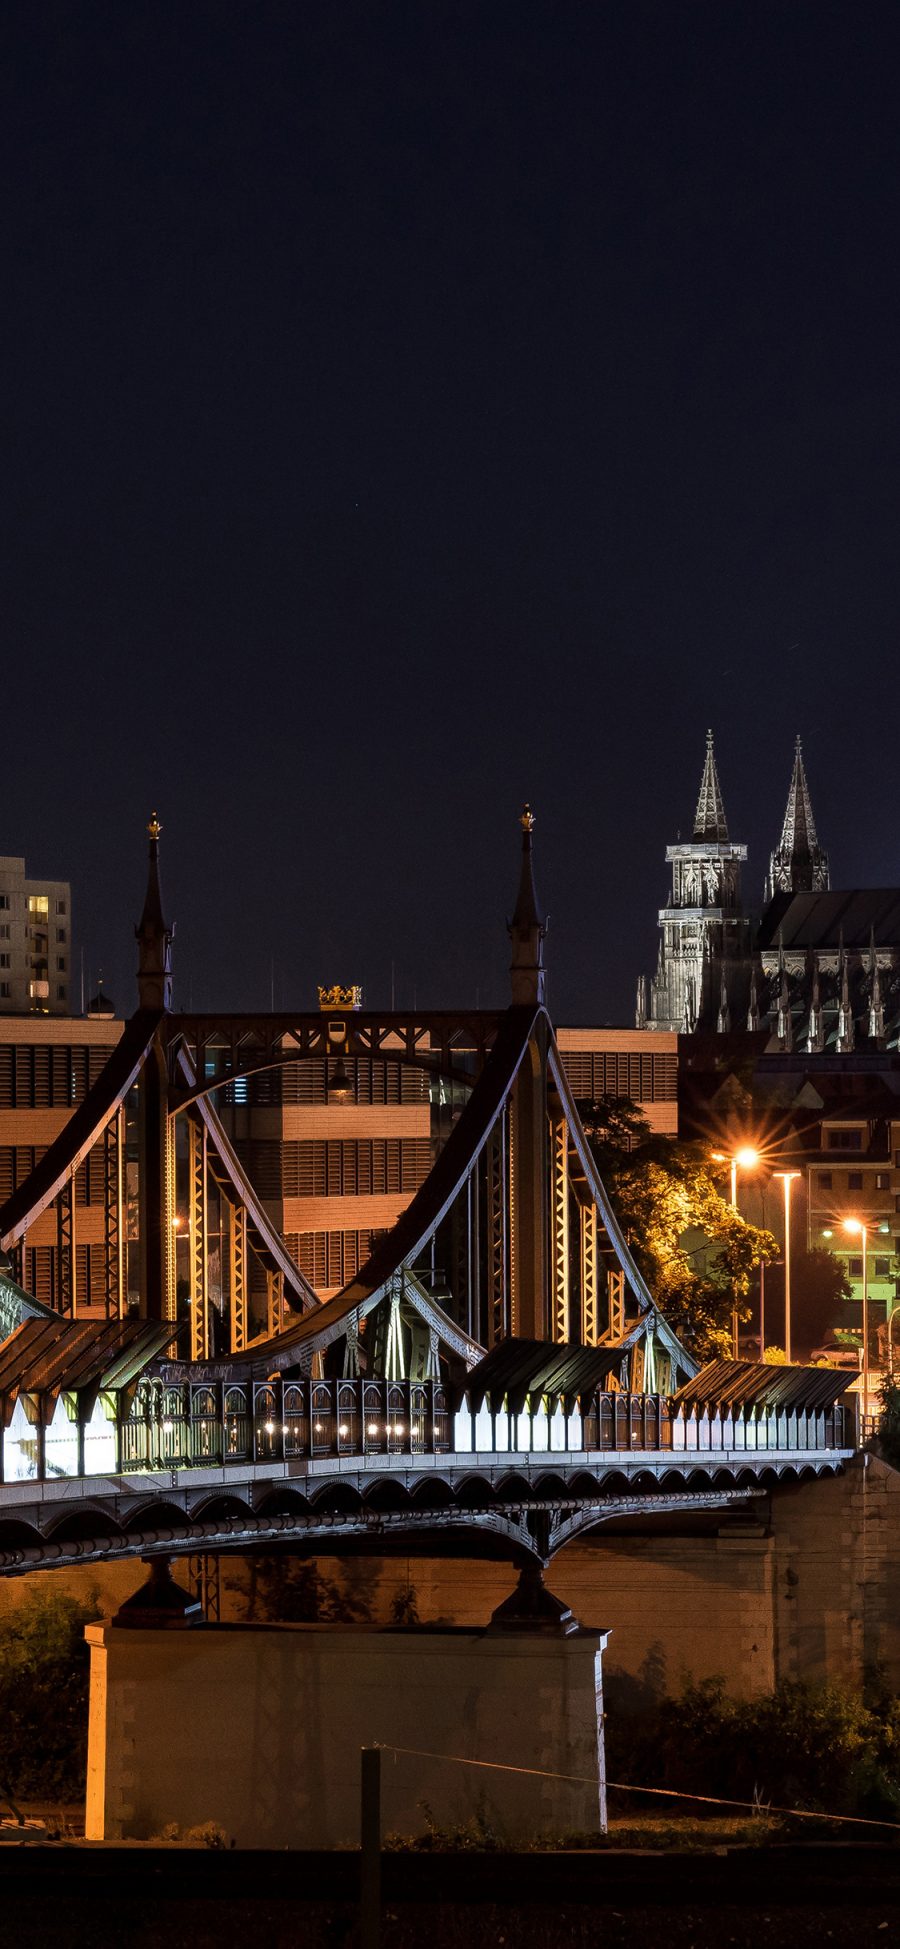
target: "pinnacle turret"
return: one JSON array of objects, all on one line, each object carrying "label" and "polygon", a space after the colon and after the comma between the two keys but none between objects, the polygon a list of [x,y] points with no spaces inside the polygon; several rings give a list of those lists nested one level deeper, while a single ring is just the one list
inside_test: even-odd
[{"label": "pinnacle turret", "polygon": [[135,932],[139,947],[138,986],[140,1007],[167,1009],[171,1007],[172,993],[172,955],[171,950],[174,928],[167,925],[163,911],[159,871],[159,839],[162,828],[155,811],[148,825],[148,875],[143,911]]},{"label": "pinnacle turret", "polygon": [[512,944],[512,955],[510,967],[513,1003],[543,1003],[545,996],[545,973],[543,961],[543,944],[548,924],[539,907],[534,880],[532,849],[535,818],[530,805],[526,804],[520,819],[522,834],[522,852],[520,878],[516,906],[507,926]]},{"label": "pinnacle turret", "polygon": [[716,767],[713,732],[707,731],[705,759],[694,824],[694,840],[711,840],[718,843],[728,844],[728,830],[723,800]]},{"label": "pinnacle turret", "polygon": [[803,759],[801,738],[796,739],[793,767],[780,843],[771,856],[766,891],[767,900],[779,892],[810,892],[827,890],[830,886],[828,856],[819,845]]}]

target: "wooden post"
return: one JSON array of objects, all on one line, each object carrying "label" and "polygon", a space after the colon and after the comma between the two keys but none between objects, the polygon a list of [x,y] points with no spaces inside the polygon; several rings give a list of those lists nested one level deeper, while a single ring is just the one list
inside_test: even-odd
[{"label": "wooden post", "polygon": [[380,1920],[381,1908],[381,1749],[377,1748],[361,1748],[361,1797],[360,1926],[360,1949],[379,1949],[381,1938]]}]

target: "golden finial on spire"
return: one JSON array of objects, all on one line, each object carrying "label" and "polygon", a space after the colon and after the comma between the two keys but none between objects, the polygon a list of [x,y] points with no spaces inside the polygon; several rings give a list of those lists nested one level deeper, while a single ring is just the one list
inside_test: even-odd
[{"label": "golden finial on spire", "polygon": [[533,831],[535,822],[535,816],[532,810],[530,803],[526,802],[520,818],[520,824],[523,832],[529,834]]},{"label": "golden finial on spire", "polygon": [[151,815],[147,828],[148,837],[153,841],[158,841],[162,831],[162,827],[155,810]]}]

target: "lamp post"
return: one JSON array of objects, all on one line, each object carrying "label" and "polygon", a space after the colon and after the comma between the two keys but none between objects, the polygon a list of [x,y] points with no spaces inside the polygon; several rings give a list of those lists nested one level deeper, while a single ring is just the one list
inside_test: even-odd
[{"label": "lamp post", "polygon": [[[737,1178],[739,1168],[749,1172],[754,1169],[759,1160],[759,1153],[751,1146],[743,1146],[729,1156],[720,1152],[712,1152],[714,1161],[730,1163],[730,1202],[736,1213],[738,1208],[737,1193]],[[735,1303],[732,1314],[732,1330],[733,1358],[738,1359],[739,1339],[739,1328],[737,1307]]]},{"label": "lamp post", "polygon": [[849,1234],[860,1237],[862,1258],[863,1312],[862,1332],[863,1336],[863,1351],[862,1374],[863,1382],[862,1431],[864,1438],[865,1432],[865,1424],[868,1414],[869,1386],[868,1288],[867,1273],[867,1248],[868,1226],[862,1221],[855,1218],[849,1218],[843,1221],[843,1230]]},{"label": "lamp post", "polygon": [[785,1276],[785,1360],[790,1365],[792,1356],[791,1337],[790,1243],[791,1189],[792,1182],[800,1176],[800,1171],[780,1171],[773,1174],[783,1181],[784,1201]]}]

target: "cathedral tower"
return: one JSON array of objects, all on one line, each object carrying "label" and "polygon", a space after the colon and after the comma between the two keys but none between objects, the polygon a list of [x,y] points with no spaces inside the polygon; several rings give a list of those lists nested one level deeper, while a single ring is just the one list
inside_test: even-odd
[{"label": "cathedral tower", "polygon": [[830,886],[828,855],[819,846],[803,760],[800,736],[796,740],[794,762],[780,844],[771,855],[765,894],[767,904],[779,892],[826,892]]},{"label": "cathedral tower", "polygon": [[737,1019],[746,1005],[745,989],[750,951],[750,920],[742,914],[741,867],[747,856],[747,846],[730,841],[716,765],[713,734],[709,731],[692,838],[666,848],[666,860],[673,872],[669,904],[658,914],[661,933],[657,972],[648,984],[639,984],[638,1025],[683,1033]]}]

